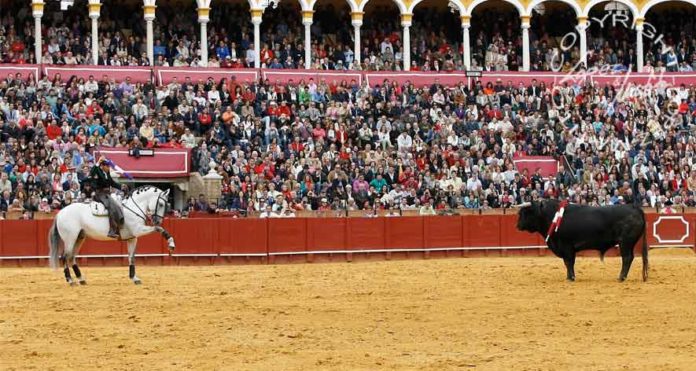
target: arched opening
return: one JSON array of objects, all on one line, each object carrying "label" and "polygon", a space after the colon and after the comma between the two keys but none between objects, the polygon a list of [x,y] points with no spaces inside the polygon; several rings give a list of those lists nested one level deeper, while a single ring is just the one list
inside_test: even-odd
[{"label": "arched opening", "polygon": [[[302,68],[304,57],[304,37],[300,4],[296,1],[284,1],[275,7],[269,6],[264,10],[261,27],[261,43],[260,50],[261,64],[267,66],[273,65],[276,68]],[[253,29],[251,39],[253,43]]]},{"label": "arched opening", "polygon": [[693,37],[696,27],[694,20],[696,16],[696,7],[692,4],[681,1],[670,1],[652,6],[646,14],[644,25],[644,63],[648,70],[652,67],[659,70],[688,72],[696,70],[696,50],[693,43]]},{"label": "arched opening", "polygon": [[315,12],[311,29],[313,66],[322,69],[347,69],[352,61],[353,49],[353,39],[349,4],[344,0],[320,0],[315,7]]},{"label": "arched opening", "polygon": [[42,63],[53,64],[70,64],[68,65],[91,63],[91,49],[88,36],[91,32],[88,15],[87,0],[75,0],[71,6],[64,5],[59,2],[46,2],[42,19],[43,41],[43,50]]},{"label": "arched opening", "polygon": [[[142,65],[142,58],[147,54],[146,37],[146,28],[142,1],[103,0],[98,24],[99,32],[99,64],[121,65],[140,64],[132,59],[140,59]],[[154,21],[155,39],[158,35],[158,26],[165,15],[158,6],[156,13],[156,17]],[[166,41],[160,40],[162,42],[166,45]]]},{"label": "arched opening", "polygon": [[[564,40],[565,36],[573,33],[577,34],[575,27],[577,23],[577,15],[570,5],[559,1],[546,1],[534,8],[530,22],[530,71],[540,71],[561,70],[568,73],[578,62],[580,58],[580,52],[579,41],[575,38],[570,37]],[[573,40],[577,40],[571,45],[566,44]]]},{"label": "arched opening", "polygon": [[588,50],[587,63],[589,68],[609,68],[620,70],[631,68],[635,69],[637,63],[635,59],[635,50],[636,34],[633,25],[634,17],[630,9],[624,4],[614,1],[609,1],[596,4],[589,12],[589,18],[590,26],[587,39]]},{"label": "arched opening", "polygon": [[414,10],[411,43],[411,70],[439,71],[446,70],[463,69],[461,43],[462,45],[462,30],[459,9],[449,7],[447,2],[442,0],[425,0],[417,5]]},{"label": "arched opening", "polygon": [[4,14],[0,20],[4,29],[4,36],[7,47],[0,46],[2,49],[2,55],[0,55],[0,63],[37,63],[34,54],[34,36],[33,38],[34,25],[29,2],[20,2],[12,0],[0,0],[0,8]]},{"label": "arched opening", "polygon": [[217,65],[245,65],[247,50],[253,50],[253,27],[251,21],[251,16],[249,2],[246,0],[223,1],[219,0],[214,0],[211,4],[210,21],[208,27],[209,66],[214,67]]},{"label": "arched opening", "polygon": [[361,56],[362,60],[361,69],[366,70],[402,70],[403,55],[402,36],[400,22],[400,12],[397,5],[392,0],[372,0],[367,3],[364,9],[363,25],[361,29],[361,45],[362,49]]},{"label": "arched opening", "polygon": [[481,67],[487,70],[519,70],[522,65],[521,21],[519,13],[513,4],[500,0],[490,0],[482,3],[473,9],[471,21],[472,45],[471,44],[472,70]]}]

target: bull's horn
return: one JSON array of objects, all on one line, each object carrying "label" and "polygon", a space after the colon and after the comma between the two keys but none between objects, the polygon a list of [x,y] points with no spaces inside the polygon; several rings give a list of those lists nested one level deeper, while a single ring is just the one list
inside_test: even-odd
[{"label": "bull's horn", "polygon": [[524,203],[517,205],[512,205],[513,208],[521,208],[531,206],[531,202],[524,202]]}]

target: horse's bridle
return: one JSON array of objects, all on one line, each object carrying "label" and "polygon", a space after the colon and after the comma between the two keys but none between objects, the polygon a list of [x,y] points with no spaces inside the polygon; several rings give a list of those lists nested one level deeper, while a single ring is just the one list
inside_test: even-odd
[{"label": "horse's bridle", "polygon": [[[163,195],[166,193],[160,192],[157,199],[155,208],[154,215],[150,216],[135,202],[132,197],[132,193],[128,195],[122,204],[123,207],[131,212],[140,218],[146,223],[148,222],[148,219],[151,219],[154,225],[159,226],[164,218],[164,214],[166,213],[166,208],[167,200],[164,199]],[[157,210],[159,207],[159,202],[160,200],[164,201],[165,205],[162,215],[159,215]],[[139,212],[137,212],[126,205],[125,201],[129,200],[128,199],[132,200],[135,206]]]}]

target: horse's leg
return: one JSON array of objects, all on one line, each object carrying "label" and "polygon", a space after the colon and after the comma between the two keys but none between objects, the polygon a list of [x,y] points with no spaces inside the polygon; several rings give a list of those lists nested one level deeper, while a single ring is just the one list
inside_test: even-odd
[{"label": "horse's leg", "polygon": [[174,251],[175,247],[175,243],[173,238],[169,232],[160,226],[151,226],[141,225],[133,234],[136,236],[140,236],[149,234],[155,232],[160,233],[164,239],[168,242],[168,247],[170,251]]},{"label": "horse's leg", "polygon": [[135,271],[135,254],[137,243],[137,238],[133,238],[127,241],[128,252],[129,266],[129,277],[133,282],[134,284],[138,285],[142,283],[140,279],[136,276]]},{"label": "horse's leg", "polygon": [[171,253],[175,248],[175,243],[173,238],[169,232],[167,230],[160,226],[155,226],[155,231],[159,232],[163,237],[163,238],[167,240],[168,243],[168,247]]},{"label": "horse's leg", "polygon": [[76,257],[79,253],[79,251],[86,238],[84,233],[85,232],[81,231],[78,236],[75,242],[73,250],[73,256],[72,267],[76,277],[80,285],[86,285],[86,281],[82,275],[80,270],[77,264]]},{"label": "horse's leg", "polygon": [[64,253],[62,258],[64,265],[64,272],[65,278],[68,284],[72,286],[76,285],[71,276],[69,264],[72,263],[74,264],[75,258],[75,253],[74,249],[77,238],[73,235],[63,236],[64,248]]}]

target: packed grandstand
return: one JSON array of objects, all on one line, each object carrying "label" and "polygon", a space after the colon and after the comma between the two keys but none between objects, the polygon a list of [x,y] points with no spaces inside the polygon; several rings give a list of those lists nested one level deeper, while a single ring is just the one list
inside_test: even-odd
[{"label": "packed grandstand", "polygon": [[[62,10],[60,1],[0,1],[0,59],[5,66],[98,64],[103,66],[185,67],[230,69],[229,77],[142,82],[120,77],[26,74],[6,69],[0,85],[0,211],[18,213],[49,212],[89,197],[81,182],[88,173],[97,147],[192,148],[194,171],[208,175],[212,159],[222,180],[221,195],[213,199],[195,194],[181,210],[279,214],[305,210],[416,210],[423,214],[471,209],[504,208],[543,197],[566,198],[573,202],[597,205],[633,203],[648,207],[696,206],[693,127],[696,116],[696,88],[673,76],[671,85],[616,84],[575,78],[553,85],[532,79],[520,84],[508,79],[484,82],[473,78],[454,83],[433,79],[428,85],[387,78],[376,83],[352,79],[240,80],[232,77],[243,68],[375,71],[481,71],[548,71],[576,74],[593,67],[617,72],[688,73],[696,64],[693,7],[677,2],[639,7],[630,2],[593,2],[585,9],[573,2],[517,2],[485,1],[478,5],[428,0],[422,4],[372,0],[361,6],[352,2],[300,3],[180,2],[130,1],[76,1]],[[556,175],[518,168],[512,159],[519,156],[550,156],[560,162]],[[570,49],[563,46],[578,24],[584,32]],[[650,38],[642,30],[655,29]]]}]

